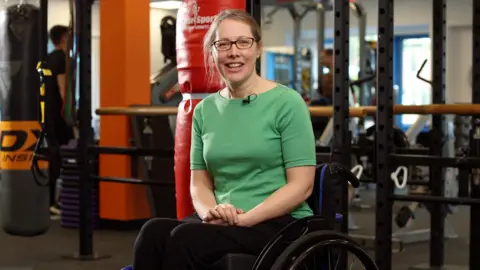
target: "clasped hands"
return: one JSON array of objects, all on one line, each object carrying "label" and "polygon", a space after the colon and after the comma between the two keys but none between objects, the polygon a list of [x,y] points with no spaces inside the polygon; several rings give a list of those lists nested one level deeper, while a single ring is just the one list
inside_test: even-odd
[{"label": "clasped hands", "polygon": [[251,225],[249,222],[247,217],[242,209],[236,208],[230,204],[220,204],[209,210],[202,218],[203,223],[214,224],[218,225],[231,226],[242,226],[246,227]]}]

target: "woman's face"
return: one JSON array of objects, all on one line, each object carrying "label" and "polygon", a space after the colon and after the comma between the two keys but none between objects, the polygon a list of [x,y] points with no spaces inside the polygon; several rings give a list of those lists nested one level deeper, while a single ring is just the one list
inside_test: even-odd
[{"label": "woman's face", "polygon": [[253,37],[250,26],[240,21],[228,19],[221,22],[217,30],[216,39],[213,45],[212,52],[216,67],[225,81],[230,84],[239,84],[243,83],[255,74],[255,66],[257,58],[260,56],[260,47]]}]

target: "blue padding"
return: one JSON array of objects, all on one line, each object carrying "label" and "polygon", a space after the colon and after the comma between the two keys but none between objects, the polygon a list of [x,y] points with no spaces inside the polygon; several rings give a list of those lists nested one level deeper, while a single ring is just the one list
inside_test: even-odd
[{"label": "blue padding", "polygon": [[133,266],[127,266],[127,267],[120,269],[123,270],[133,270]]},{"label": "blue padding", "polygon": [[336,213],[336,218],[335,216],[336,221],[341,222],[343,219],[343,215],[338,213]]},{"label": "blue padding", "polygon": [[318,212],[319,210],[319,215],[322,215],[322,211],[323,193],[323,182],[326,169],[327,165],[324,165],[320,173],[319,186],[319,201],[318,203],[319,207]]}]

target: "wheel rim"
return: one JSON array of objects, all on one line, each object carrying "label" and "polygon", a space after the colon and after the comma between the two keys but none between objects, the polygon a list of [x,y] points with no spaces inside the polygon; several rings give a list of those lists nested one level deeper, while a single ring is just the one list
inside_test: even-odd
[{"label": "wheel rim", "polygon": [[[351,270],[355,269],[378,270],[374,263],[372,259],[368,257],[365,253],[360,247],[353,245],[346,240],[340,239],[333,239],[331,240],[327,240],[313,245],[308,248],[294,259],[286,269],[291,270],[297,270],[306,269],[302,264],[307,258],[320,252],[328,257],[328,268],[323,268],[323,263],[321,270],[337,270],[340,262],[343,256],[339,255],[335,257],[337,257],[337,261],[333,263],[329,260],[333,257],[331,252],[327,249],[335,248],[339,248],[342,252],[348,252],[354,255],[359,261],[363,268],[354,267],[354,263],[358,260],[354,260],[348,265],[347,269]],[[343,254],[339,252],[337,253]],[[294,254],[291,255],[295,256]]]},{"label": "wheel rim", "polygon": [[[348,262],[349,257],[343,255],[351,254],[356,255],[349,270],[355,270],[358,268],[353,268],[353,264],[358,260],[363,267],[357,269],[375,270],[379,270],[375,263],[365,251],[350,237],[336,231],[316,231],[301,237],[285,249],[277,258],[270,269],[274,270],[297,269],[302,270],[307,269],[332,270],[338,267],[332,267],[331,259],[333,258],[343,263],[333,263],[336,265],[344,266],[344,261]],[[301,264],[312,264],[316,267],[299,267]],[[321,258],[320,263],[323,266],[319,267],[317,265],[318,258]],[[329,265],[325,266],[326,259],[328,259]],[[333,251],[338,248],[338,252],[326,252]],[[311,260],[306,260],[308,256]]]}]

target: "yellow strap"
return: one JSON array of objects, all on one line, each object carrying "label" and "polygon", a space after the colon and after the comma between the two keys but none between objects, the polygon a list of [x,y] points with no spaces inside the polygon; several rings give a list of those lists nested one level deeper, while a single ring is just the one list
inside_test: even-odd
[{"label": "yellow strap", "polygon": [[52,76],[52,74],[51,70],[47,69],[43,69],[43,75],[46,76]]},{"label": "yellow strap", "polygon": [[52,76],[52,73],[50,69],[44,68],[43,69],[42,64],[43,63],[39,62],[37,64],[37,70],[42,72],[43,76]]},{"label": "yellow strap", "polygon": [[[43,76],[52,76],[52,73],[50,69],[42,68],[42,63],[40,60],[37,64],[37,70],[42,73]],[[41,123],[44,124],[45,122],[45,101],[40,101],[41,111]],[[40,94],[41,96],[45,96],[46,89],[45,88],[45,83],[42,83],[40,87]]]},{"label": "yellow strap", "polygon": [[43,101],[40,102],[41,108],[41,123],[44,124],[45,122],[45,102]]},{"label": "yellow strap", "polygon": [[45,85],[43,82],[40,88],[40,94],[41,96],[45,96]]}]

